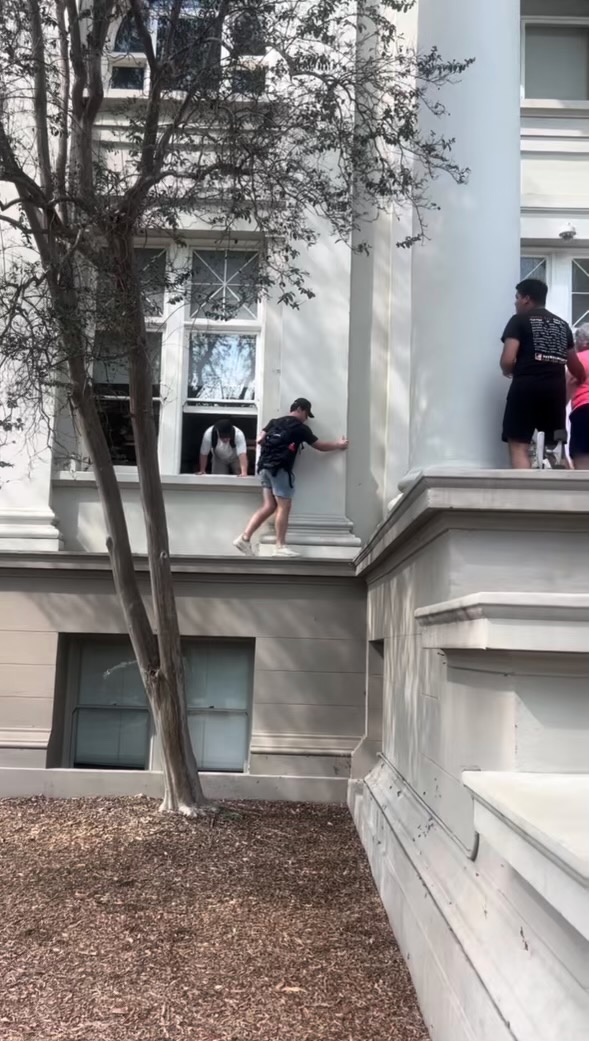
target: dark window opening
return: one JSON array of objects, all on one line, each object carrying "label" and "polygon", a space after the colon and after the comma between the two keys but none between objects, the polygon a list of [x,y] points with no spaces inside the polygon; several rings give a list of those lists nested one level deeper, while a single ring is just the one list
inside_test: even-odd
[{"label": "dark window opening", "polygon": [[[199,468],[200,449],[204,432],[221,419],[228,419],[243,432],[247,443],[248,463],[248,475],[255,475],[257,427],[258,423],[257,416],[231,413],[219,408],[218,412],[208,413],[184,413],[182,425],[182,440],[181,473],[195,473]],[[211,461],[209,457],[206,473],[211,473]]]}]

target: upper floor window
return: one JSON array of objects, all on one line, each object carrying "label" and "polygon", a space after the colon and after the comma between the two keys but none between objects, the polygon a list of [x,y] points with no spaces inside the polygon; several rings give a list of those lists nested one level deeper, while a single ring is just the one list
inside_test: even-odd
[{"label": "upper floor window", "polygon": [[[217,89],[221,67],[226,65],[226,78],[236,94],[260,93],[264,90],[265,72],[257,59],[265,53],[262,20],[255,7],[245,6],[228,18],[220,33],[213,12],[203,10],[198,0],[184,0],[180,17],[171,31],[169,14],[170,6],[161,1],[150,5],[150,12],[146,23],[156,57],[161,59],[165,47],[170,46],[164,89],[182,91],[193,87],[199,93]],[[143,45],[132,14],[127,14],[122,18],[115,36],[111,57],[110,85],[112,89],[141,92],[148,89],[149,68]]]},{"label": "upper floor window", "polygon": [[573,101],[589,100],[589,19],[583,22],[565,19],[551,21],[540,20],[525,20],[523,28],[523,94],[525,99]]}]

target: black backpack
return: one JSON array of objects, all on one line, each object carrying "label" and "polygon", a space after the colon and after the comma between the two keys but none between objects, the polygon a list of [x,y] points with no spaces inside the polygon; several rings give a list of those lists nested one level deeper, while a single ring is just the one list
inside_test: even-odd
[{"label": "black backpack", "polygon": [[[219,438],[217,427],[213,427],[211,439],[212,451],[216,448]],[[234,450],[236,446],[235,433],[235,427],[232,427],[232,431],[230,441],[230,445]]]},{"label": "black backpack", "polygon": [[298,451],[298,443],[293,441],[293,428],[299,425],[298,420],[287,417],[276,421],[267,432],[263,442],[258,464],[258,472],[266,468],[274,477],[279,470],[285,470],[290,476]]}]

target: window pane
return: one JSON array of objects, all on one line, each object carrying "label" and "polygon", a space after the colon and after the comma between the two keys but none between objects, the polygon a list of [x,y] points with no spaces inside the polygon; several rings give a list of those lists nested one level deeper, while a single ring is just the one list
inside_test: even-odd
[{"label": "window pane", "polygon": [[143,91],[145,70],[141,67],[127,66],[113,66],[111,72],[111,87],[114,89]]},{"label": "window pane", "polygon": [[582,258],[580,259],[574,259],[572,263],[573,285],[573,292],[589,293],[589,258]]},{"label": "window pane", "polygon": [[257,287],[258,271],[257,254],[250,251],[222,251],[201,250],[193,252],[191,311],[192,316],[221,320],[232,319],[254,320],[257,316]]},{"label": "window pane", "polygon": [[199,333],[192,333],[189,340],[189,367],[187,397],[191,399],[216,401],[221,400],[253,401],[255,390],[255,366],[256,336],[238,334],[230,335]]},{"label": "window pane", "polygon": [[118,29],[113,50],[117,53],[143,53],[143,46],[136,31],[135,19],[129,15],[123,18]]},{"label": "window pane", "polygon": [[521,257],[520,264],[520,276],[521,280],[532,277],[539,279],[546,282],[546,259],[542,257]]},{"label": "window pane", "polygon": [[[168,58],[169,69],[166,74],[165,89],[188,90],[198,87],[199,93],[214,92],[218,89],[218,72],[220,65],[221,43],[210,19],[202,15],[199,17],[179,18],[172,33]],[[158,19],[156,52],[157,59],[162,59],[169,30],[170,20],[165,14]]]},{"label": "window pane", "polygon": [[534,26],[529,25],[526,29],[525,60],[525,97],[533,99],[585,100],[589,98],[589,30],[582,27]]},{"label": "window pane", "polygon": [[[95,358],[93,364],[93,379],[96,392],[100,394],[111,394],[125,396],[129,395],[128,365],[125,346],[116,342],[114,330],[110,333],[100,330],[95,336]],[[159,390],[162,337],[160,333],[146,333],[146,341],[151,363],[153,384],[152,393],[157,397]]]},{"label": "window pane", "polygon": [[[97,405],[100,418],[108,443],[112,462],[119,466],[137,466],[137,459],[130,410],[130,404],[128,398],[122,396],[118,401],[97,396]],[[157,434],[159,427],[160,403],[154,400],[153,405],[154,420]]]},{"label": "window pane", "polygon": [[253,4],[252,7],[245,9],[234,17],[231,28],[234,52],[238,56],[257,56],[264,55],[266,50],[264,36],[263,19]]},{"label": "window pane", "polygon": [[88,641],[81,648],[78,700],[79,705],[117,705],[146,707],[146,698],[139,672],[130,644],[126,641]]},{"label": "window pane", "polygon": [[81,766],[101,768],[145,769],[148,755],[149,727],[149,715],[147,711],[98,710],[80,708],[76,714],[74,760],[74,766]]},{"label": "window pane", "polygon": [[206,770],[224,770],[243,771],[247,752],[248,721],[246,714],[217,714],[204,712],[189,714],[189,728],[194,751],[199,767]]},{"label": "window pane", "polygon": [[155,249],[136,249],[135,253],[143,295],[144,311],[146,316],[153,317],[159,316],[163,313],[166,267],[166,256],[164,251]]},{"label": "window pane", "polygon": [[185,646],[186,689],[188,707],[193,708],[227,709],[232,708],[246,710],[248,706],[251,677],[251,649],[245,645],[225,643],[215,646],[202,642]]}]

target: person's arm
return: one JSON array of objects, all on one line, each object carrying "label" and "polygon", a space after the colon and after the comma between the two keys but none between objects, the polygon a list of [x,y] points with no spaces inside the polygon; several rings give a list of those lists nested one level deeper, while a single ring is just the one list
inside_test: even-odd
[{"label": "person's arm", "polygon": [[197,475],[205,475],[209,455],[211,450],[212,440],[212,427],[206,430],[202,440],[200,449],[199,470],[197,471]]},{"label": "person's arm", "polygon": [[506,377],[511,377],[513,373],[516,363],[521,340],[522,326],[522,321],[519,315],[515,314],[509,319],[502,336],[503,348],[500,360],[500,366],[501,370]]},{"label": "person's arm", "polygon": [[244,477],[248,476],[248,466],[247,445],[245,437],[242,431],[235,427],[235,444],[236,450],[240,464],[240,476]]},{"label": "person's arm", "polygon": [[520,340],[510,337],[505,339],[500,360],[500,367],[504,375],[508,377],[512,375],[515,367],[520,344]]},{"label": "person's arm", "polygon": [[316,450],[322,452],[344,451],[348,449],[349,443],[348,439],[342,436],[339,440],[331,442],[332,441],[326,441],[316,440],[311,443],[311,447]]},{"label": "person's arm", "polygon": [[587,374],[583,365],[574,347],[567,350],[567,361],[566,363],[568,371],[573,379],[579,384],[584,383],[587,379]]}]

